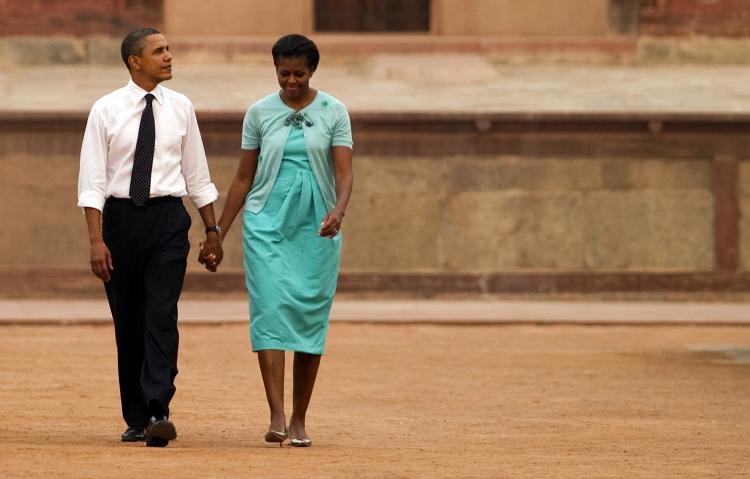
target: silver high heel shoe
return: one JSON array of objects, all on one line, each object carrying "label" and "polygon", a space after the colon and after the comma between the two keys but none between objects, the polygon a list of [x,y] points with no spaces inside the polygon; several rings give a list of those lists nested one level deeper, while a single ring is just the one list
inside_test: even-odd
[{"label": "silver high heel shoe", "polygon": [[284,432],[279,432],[270,428],[265,435],[265,441],[271,443],[279,443],[280,447],[284,447],[283,446],[284,441],[289,437],[289,432],[288,428],[285,428]]},{"label": "silver high heel shoe", "polygon": [[291,434],[288,429],[287,431],[289,435],[290,445],[294,447],[309,447],[313,444],[310,438],[301,439],[294,437],[291,436]]},{"label": "silver high heel shoe", "polygon": [[290,445],[294,447],[310,447],[312,444],[311,439],[308,438],[304,439],[290,438]]}]

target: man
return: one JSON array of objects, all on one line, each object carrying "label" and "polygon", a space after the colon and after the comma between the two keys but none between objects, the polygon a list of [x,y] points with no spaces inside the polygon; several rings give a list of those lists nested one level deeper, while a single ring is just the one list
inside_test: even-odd
[{"label": "man", "polygon": [[148,28],[131,32],[122,41],[121,54],[131,76],[128,85],[99,99],[91,109],[82,144],[78,190],[78,206],[84,208],[90,239],[92,272],[103,281],[114,322],[118,357],[118,367],[122,413],[128,427],[120,439],[125,442],[146,441],[147,446],[165,447],[176,435],[176,430],[169,418],[169,403],[174,395],[178,345],[177,305],[183,282],[189,248],[188,235],[191,220],[180,199],[187,194],[200,213],[208,235],[202,249],[220,261],[223,254],[213,209],[218,193],[211,180],[193,106],[185,96],[161,86],[161,82],[171,79],[172,58],[166,38],[156,30]]}]

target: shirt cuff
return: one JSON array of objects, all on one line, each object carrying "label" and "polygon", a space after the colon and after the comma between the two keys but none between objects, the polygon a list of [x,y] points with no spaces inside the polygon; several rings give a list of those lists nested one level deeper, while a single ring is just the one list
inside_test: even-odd
[{"label": "shirt cuff", "polygon": [[94,191],[84,191],[79,194],[77,206],[83,208],[88,207],[96,209],[102,212],[105,201],[104,195],[98,192]]},{"label": "shirt cuff", "polygon": [[189,197],[194,206],[199,209],[217,200],[219,195],[218,191],[213,183],[209,183],[198,190],[189,193]]}]

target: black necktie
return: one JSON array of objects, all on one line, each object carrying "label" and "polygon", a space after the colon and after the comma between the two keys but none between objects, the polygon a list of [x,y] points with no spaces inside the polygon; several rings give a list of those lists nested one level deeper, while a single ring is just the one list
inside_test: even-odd
[{"label": "black necktie", "polygon": [[129,193],[131,200],[138,206],[144,206],[150,195],[150,188],[152,167],[155,141],[155,125],[152,106],[153,95],[149,93],[145,96],[146,102],[146,106],[142,114],[134,156],[134,160]]}]

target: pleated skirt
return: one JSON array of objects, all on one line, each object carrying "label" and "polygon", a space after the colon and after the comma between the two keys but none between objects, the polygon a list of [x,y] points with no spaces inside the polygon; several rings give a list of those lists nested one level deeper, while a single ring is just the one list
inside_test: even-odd
[{"label": "pleated skirt", "polygon": [[245,209],[243,220],[243,248],[246,283],[249,296],[250,324],[250,337],[253,351],[273,349],[323,355],[328,328],[329,315],[338,280],[342,239],[340,233],[333,238],[323,238],[318,235],[319,228],[326,211],[322,196],[316,180],[307,162],[284,159],[271,192],[262,210],[256,214]]}]

